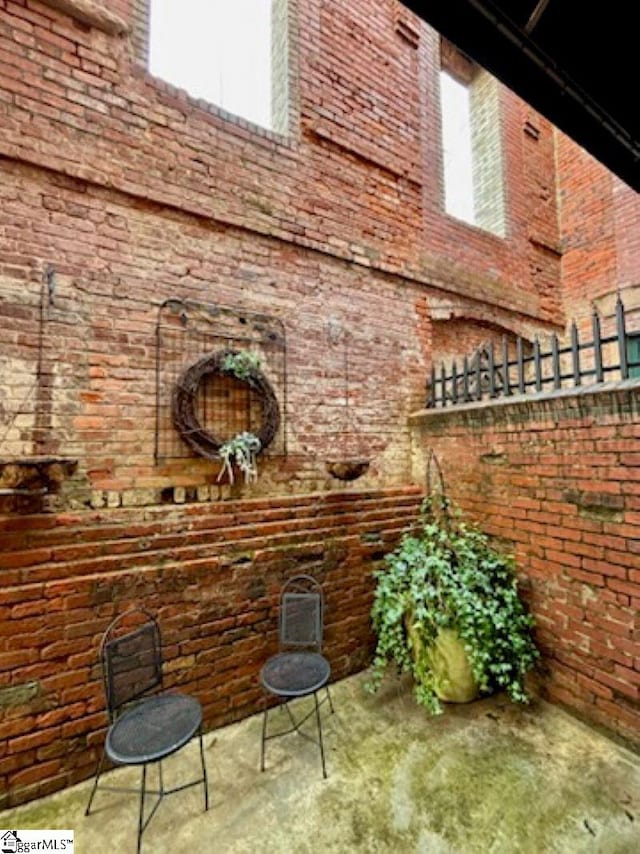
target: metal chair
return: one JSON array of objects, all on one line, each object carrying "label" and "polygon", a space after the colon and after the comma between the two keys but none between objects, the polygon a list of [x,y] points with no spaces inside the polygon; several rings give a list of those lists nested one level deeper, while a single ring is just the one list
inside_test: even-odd
[{"label": "metal chair", "polygon": [[[163,692],[161,635],[157,620],[142,609],[133,609],[122,614],[112,621],[104,635],[99,649],[109,721],[104,747],[85,814],[89,815],[105,760],[110,760],[114,765],[142,766],[137,842],[137,851],[140,852],[142,835],[164,796],[202,783],[204,788],[205,810],[208,810],[208,788],[202,738],[202,710],[199,701],[185,694]],[[198,779],[171,789],[164,789],[161,762],[187,744],[198,733],[202,774]],[[158,764],[158,789],[147,789],[147,767],[151,764]],[[157,795],[156,800],[149,814],[144,818],[146,795]],[[99,788],[115,791],[139,791],[132,788],[103,786]]]},{"label": "metal chair", "polygon": [[[265,771],[265,745],[268,740],[295,732],[319,745],[323,775],[327,778],[320,711],[321,704],[328,699],[332,714],[334,710],[328,684],[331,672],[329,663],[322,653],[324,603],[321,587],[315,579],[307,575],[298,575],[289,580],[281,590],[279,621],[279,639],[280,651],[265,663],[260,674],[260,681],[263,688],[285,706],[292,725],[286,730],[268,734],[269,701],[265,701],[261,745],[261,770]],[[300,720],[295,719],[288,704],[292,700],[314,694],[314,707]],[[317,739],[300,730],[300,726],[315,713],[317,727]],[[326,696],[319,702],[317,694],[323,687],[326,691]]]}]

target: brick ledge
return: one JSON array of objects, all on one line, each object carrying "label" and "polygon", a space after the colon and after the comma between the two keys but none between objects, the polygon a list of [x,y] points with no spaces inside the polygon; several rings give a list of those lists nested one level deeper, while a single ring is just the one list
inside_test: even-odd
[{"label": "brick ledge", "polygon": [[[467,403],[449,407],[419,410],[409,415],[408,423],[412,426],[416,426],[459,419],[465,421],[475,421],[479,427],[488,421],[513,418],[519,421],[526,412],[526,418],[530,419],[536,415],[538,419],[566,413],[563,417],[575,417],[576,409],[580,415],[593,414],[593,407],[599,402],[593,398],[610,398],[610,404],[614,398],[618,398],[618,407],[632,414],[640,415],[640,377],[621,381],[600,383],[586,386],[555,390],[551,392],[542,392]],[[623,406],[624,399],[628,399],[628,404]]]},{"label": "brick ledge", "polygon": [[126,22],[107,8],[100,7],[90,0],[39,0],[42,4],[65,14],[79,22],[102,31],[108,34],[120,36],[127,34],[130,29]]}]

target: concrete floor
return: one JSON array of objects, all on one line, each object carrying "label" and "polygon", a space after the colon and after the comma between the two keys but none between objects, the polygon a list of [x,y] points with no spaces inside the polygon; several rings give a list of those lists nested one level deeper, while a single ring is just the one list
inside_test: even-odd
[{"label": "concrete floor", "polygon": [[[260,715],[206,736],[211,809],[204,814],[201,786],[165,799],[143,836],[143,852],[248,852],[296,852],[390,852],[542,854],[546,852],[640,853],[640,758],[554,707],[539,701],[529,707],[516,707],[500,696],[464,706],[450,706],[444,715],[433,719],[415,704],[406,683],[390,679],[376,696],[363,691],[364,673],[332,686],[336,714],[323,705],[329,779],[323,781],[317,747],[295,734],[268,743],[266,773],[259,772]],[[73,828],[79,854],[135,852],[136,796],[99,791],[92,816],[83,816],[90,785],[85,783],[0,815],[0,828]],[[198,772],[198,754],[194,743],[165,772],[166,785]],[[137,783],[138,774],[124,768],[110,774],[110,783]],[[280,710],[272,715],[273,723],[286,722]]]}]

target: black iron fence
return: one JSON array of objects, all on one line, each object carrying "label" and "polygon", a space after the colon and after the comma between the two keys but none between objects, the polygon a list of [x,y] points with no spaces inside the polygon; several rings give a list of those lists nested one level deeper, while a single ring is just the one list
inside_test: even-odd
[{"label": "black iron fence", "polygon": [[434,365],[427,386],[427,408],[454,406],[475,401],[570,388],[588,384],[640,376],[640,333],[628,333],[626,329],[625,307],[618,297],[615,313],[615,332],[609,335],[602,335],[600,315],[595,309],[592,316],[592,334],[589,341],[581,341],[576,323],[571,324],[568,344],[561,345],[557,335],[553,334],[545,347],[537,338],[532,344],[519,337],[511,345],[505,336],[500,347],[491,342],[481,348],[470,358],[465,356],[460,366],[454,361],[448,370],[443,363],[438,370]]}]

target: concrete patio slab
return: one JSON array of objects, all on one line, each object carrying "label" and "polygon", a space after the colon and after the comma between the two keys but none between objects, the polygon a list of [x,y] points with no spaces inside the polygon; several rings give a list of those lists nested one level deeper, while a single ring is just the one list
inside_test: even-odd
[{"label": "concrete patio slab", "polygon": [[[209,734],[205,739],[211,807],[205,814],[201,786],[166,798],[143,836],[143,852],[248,852],[411,852],[479,854],[542,854],[546,852],[629,854],[640,851],[640,757],[554,707],[538,700],[528,707],[513,706],[502,695],[464,706],[449,706],[443,716],[432,718],[414,703],[407,682],[390,678],[376,696],[364,692],[365,673],[332,686],[336,714],[323,705],[328,779],[323,781],[317,746],[294,734],[268,743],[266,772],[259,771],[260,715]],[[135,795],[99,791],[91,817],[83,817],[91,783],[87,782],[41,800],[0,813],[0,828],[73,828],[79,854],[134,852],[138,801]],[[168,786],[198,774],[198,755],[195,743],[166,766],[165,781]],[[108,775],[110,784],[138,784],[138,774],[122,768]],[[286,714],[277,710],[269,720],[286,726]]]}]

